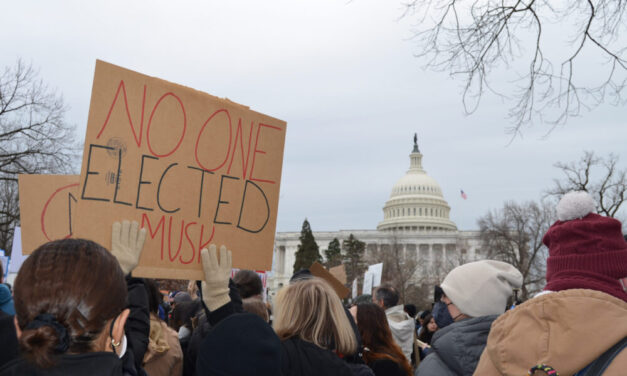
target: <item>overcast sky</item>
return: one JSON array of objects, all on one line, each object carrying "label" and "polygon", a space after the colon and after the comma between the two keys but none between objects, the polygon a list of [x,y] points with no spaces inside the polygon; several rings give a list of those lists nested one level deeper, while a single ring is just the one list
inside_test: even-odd
[{"label": "overcast sky", "polygon": [[[559,174],[553,163],[577,160],[585,149],[604,155],[613,152],[621,156],[621,168],[626,166],[625,144],[627,133],[625,107],[602,106],[557,128],[546,137],[547,125],[535,124],[512,142],[508,133],[507,105],[494,97],[485,97],[477,113],[466,117],[461,102],[460,89],[462,82],[445,74],[421,69],[425,62],[416,58],[411,18],[399,18],[403,12],[400,0],[226,1],[13,1],[4,3],[0,15],[0,66],[12,65],[19,57],[39,69],[41,78],[61,92],[70,108],[66,118],[77,127],[78,138],[84,137],[96,58],[236,101],[288,122],[277,231],[298,231],[306,216],[315,230],[374,229],[382,218],[382,208],[395,182],[408,170],[413,134],[417,132],[425,170],[440,183],[451,210],[451,218],[461,230],[477,229],[476,218],[510,200],[537,200]],[[461,200],[460,188],[468,194],[468,200]],[[594,73],[594,65],[584,69]]]}]

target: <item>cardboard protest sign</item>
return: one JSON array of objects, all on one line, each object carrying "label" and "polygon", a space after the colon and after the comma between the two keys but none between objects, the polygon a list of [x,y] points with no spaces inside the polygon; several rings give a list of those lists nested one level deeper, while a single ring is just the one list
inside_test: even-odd
[{"label": "cardboard protest sign", "polygon": [[79,187],[76,236],[92,239],[107,247],[111,244],[111,223],[125,219],[138,221],[147,231],[147,240],[138,266],[132,273],[137,276],[182,279],[203,279],[200,251],[211,243],[223,244],[233,251],[234,267],[256,270],[269,270],[271,266],[286,127],[285,122],[253,111],[242,105],[182,86],[135,72],[97,60],[94,78]]},{"label": "cardboard protest sign", "polygon": [[320,263],[316,262],[309,268],[312,275],[323,279],[328,282],[342,300],[343,299],[347,298],[350,292],[350,290],[346,287],[326,269]]},{"label": "cardboard protest sign", "polygon": [[74,224],[76,215],[79,180],[79,175],[18,175],[21,233],[21,250],[23,254],[30,254],[39,246],[49,241],[71,237],[74,230]]},{"label": "cardboard protest sign", "polygon": [[336,266],[329,269],[329,272],[337,279],[343,284],[346,285],[347,281],[346,271],[345,268],[344,264],[343,264]]}]

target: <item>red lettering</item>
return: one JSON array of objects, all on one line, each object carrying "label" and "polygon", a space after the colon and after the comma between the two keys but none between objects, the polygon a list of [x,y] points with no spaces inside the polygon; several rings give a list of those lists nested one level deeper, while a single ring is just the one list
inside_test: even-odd
[{"label": "red lettering", "polygon": [[[195,148],[195,156],[198,166],[207,171],[213,172],[219,169],[225,165],[228,159],[230,153],[232,134],[232,129],[231,118],[229,112],[225,109],[220,109],[213,113],[207,120],[203,125],[198,135]],[[224,160],[220,165],[215,168],[211,169],[204,166],[200,161],[198,155],[198,151],[199,147],[200,139],[205,128],[214,117],[221,112],[225,113],[228,119],[229,134],[228,147]]]},{"label": "red lettering", "polygon": [[[186,114],[184,106],[180,98],[173,93],[169,92],[161,96],[161,97],[154,106],[150,116],[149,121],[147,127],[147,142],[149,150],[154,156],[161,157],[166,157],[171,155],[178,149],[182,142],[186,131]],[[180,104],[183,115],[183,130],[178,142],[174,148],[170,152],[162,154],[157,154],[153,149],[150,140],[150,133],[152,120],[155,113],[162,100],[169,96],[174,97]]]},{"label": "red lettering", "polygon": [[277,130],[282,130],[281,128],[274,126],[260,123],[258,127],[253,155],[252,165],[250,171],[249,180],[253,181],[262,182],[273,184],[275,184],[275,181],[270,180],[258,179],[253,177],[253,173],[255,165],[256,157],[257,154],[266,154],[266,152],[258,149],[258,143],[261,130],[262,127],[265,127]]},{"label": "red lettering", "polygon": [[[79,183],[75,183],[73,184],[67,185],[59,188],[49,197],[44,206],[41,215],[40,219],[41,227],[42,232],[48,241],[53,241],[48,235],[46,231],[45,224],[45,218],[48,207],[51,202],[58,193],[62,191],[70,188],[79,186]],[[70,233],[63,238],[64,239],[70,238],[72,234],[70,229]]]},{"label": "red lettering", "polygon": [[114,107],[117,101],[120,91],[122,92],[124,101],[125,108],[130,127],[138,147],[142,146],[141,145],[141,141],[143,129],[144,112],[146,93],[146,85],[144,85],[142,104],[141,120],[139,132],[139,137],[137,134],[134,127],[129,110],[128,101],[124,82],[125,81],[121,80],[111,105],[104,123],[101,129],[96,138],[99,139],[107,125]]},{"label": "red lettering", "polygon": [[195,250],[194,245],[191,239],[190,238],[188,231],[189,226],[197,224],[196,222],[190,222],[192,223],[188,223],[185,227],[185,236],[192,249],[192,256],[188,261],[184,261],[181,254],[179,257],[180,262],[184,264],[188,264],[192,263],[195,257]]},{"label": "red lettering", "polygon": [[146,228],[145,224],[147,224],[148,229],[150,237],[154,239],[158,232],[161,227],[161,260],[165,259],[164,258],[164,232],[165,220],[165,216],[162,215],[160,220],[157,225],[154,232],[152,231],[152,227],[149,219],[145,212],[142,216],[141,228]]},{"label": "red lettering", "polygon": [[235,140],[233,146],[233,152],[231,156],[231,160],[226,174],[230,174],[232,164],[233,164],[235,152],[236,152],[238,140],[240,140],[240,147],[242,162],[242,179],[245,179],[247,172],[247,168],[249,160],[250,154],[250,150],[252,138],[252,133],[254,124],[251,122],[247,153],[246,154],[246,158],[244,158],[244,152],[243,145],[244,141],[243,139],[242,122],[241,117],[238,122],[238,126]]},{"label": "red lettering", "polygon": [[215,225],[212,226],[211,236],[210,237],[207,241],[203,243],[204,224],[202,225],[201,226],[201,230],[198,249],[199,250],[197,263],[201,263],[201,250],[209,245],[213,238],[215,233]]},{"label": "red lettering", "polygon": [[171,262],[175,260],[179,254],[180,253],[182,244],[184,227],[185,226],[185,222],[183,219],[181,223],[181,228],[179,241],[178,248],[174,257],[172,257],[171,250],[171,241],[172,235],[171,231],[172,227],[172,217],[170,217],[169,220],[169,225],[168,244],[169,258]]}]

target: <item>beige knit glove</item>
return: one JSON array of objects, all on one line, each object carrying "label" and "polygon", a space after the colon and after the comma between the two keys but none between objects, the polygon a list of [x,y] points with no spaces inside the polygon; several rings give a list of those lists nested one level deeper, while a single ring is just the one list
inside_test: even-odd
[{"label": "beige knit glove", "polygon": [[129,274],[137,265],[143,248],[146,236],[146,231],[143,227],[140,231],[138,222],[134,221],[130,222],[126,220],[121,223],[117,222],[113,223],[112,228],[112,239],[111,252],[117,259],[125,275]]},{"label": "beige knit glove", "polygon": [[211,244],[209,249],[203,248],[201,253],[203,268],[205,279],[202,283],[202,298],[207,307],[210,311],[214,311],[230,302],[229,291],[228,286],[232,268],[232,253],[223,244],[220,248],[220,260],[218,263],[215,244]]}]

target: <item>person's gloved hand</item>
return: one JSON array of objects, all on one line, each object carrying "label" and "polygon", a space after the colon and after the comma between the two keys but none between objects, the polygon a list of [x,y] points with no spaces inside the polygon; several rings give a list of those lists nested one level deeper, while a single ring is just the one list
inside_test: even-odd
[{"label": "person's gloved hand", "polygon": [[146,236],[146,232],[145,228],[139,229],[139,223],[135,221],[130,222],[126,220],[121,223],[117,222],[113,223],[112,228],[112,239],[111,252],[117,259],[125,275],[129,274],[137,265],[143,248]]},{"label": "person's gloved hand", "polygon": [[232,253],[223,244],[220,248],[220,260],[218,263],[215,244],[211,244],[209,249],[202,248],[201,255],[205,279],[202,283],[202,295],[203,301],[209,310],[213,311],[230,302],[229,291],[228,286],[232,268]]}]

